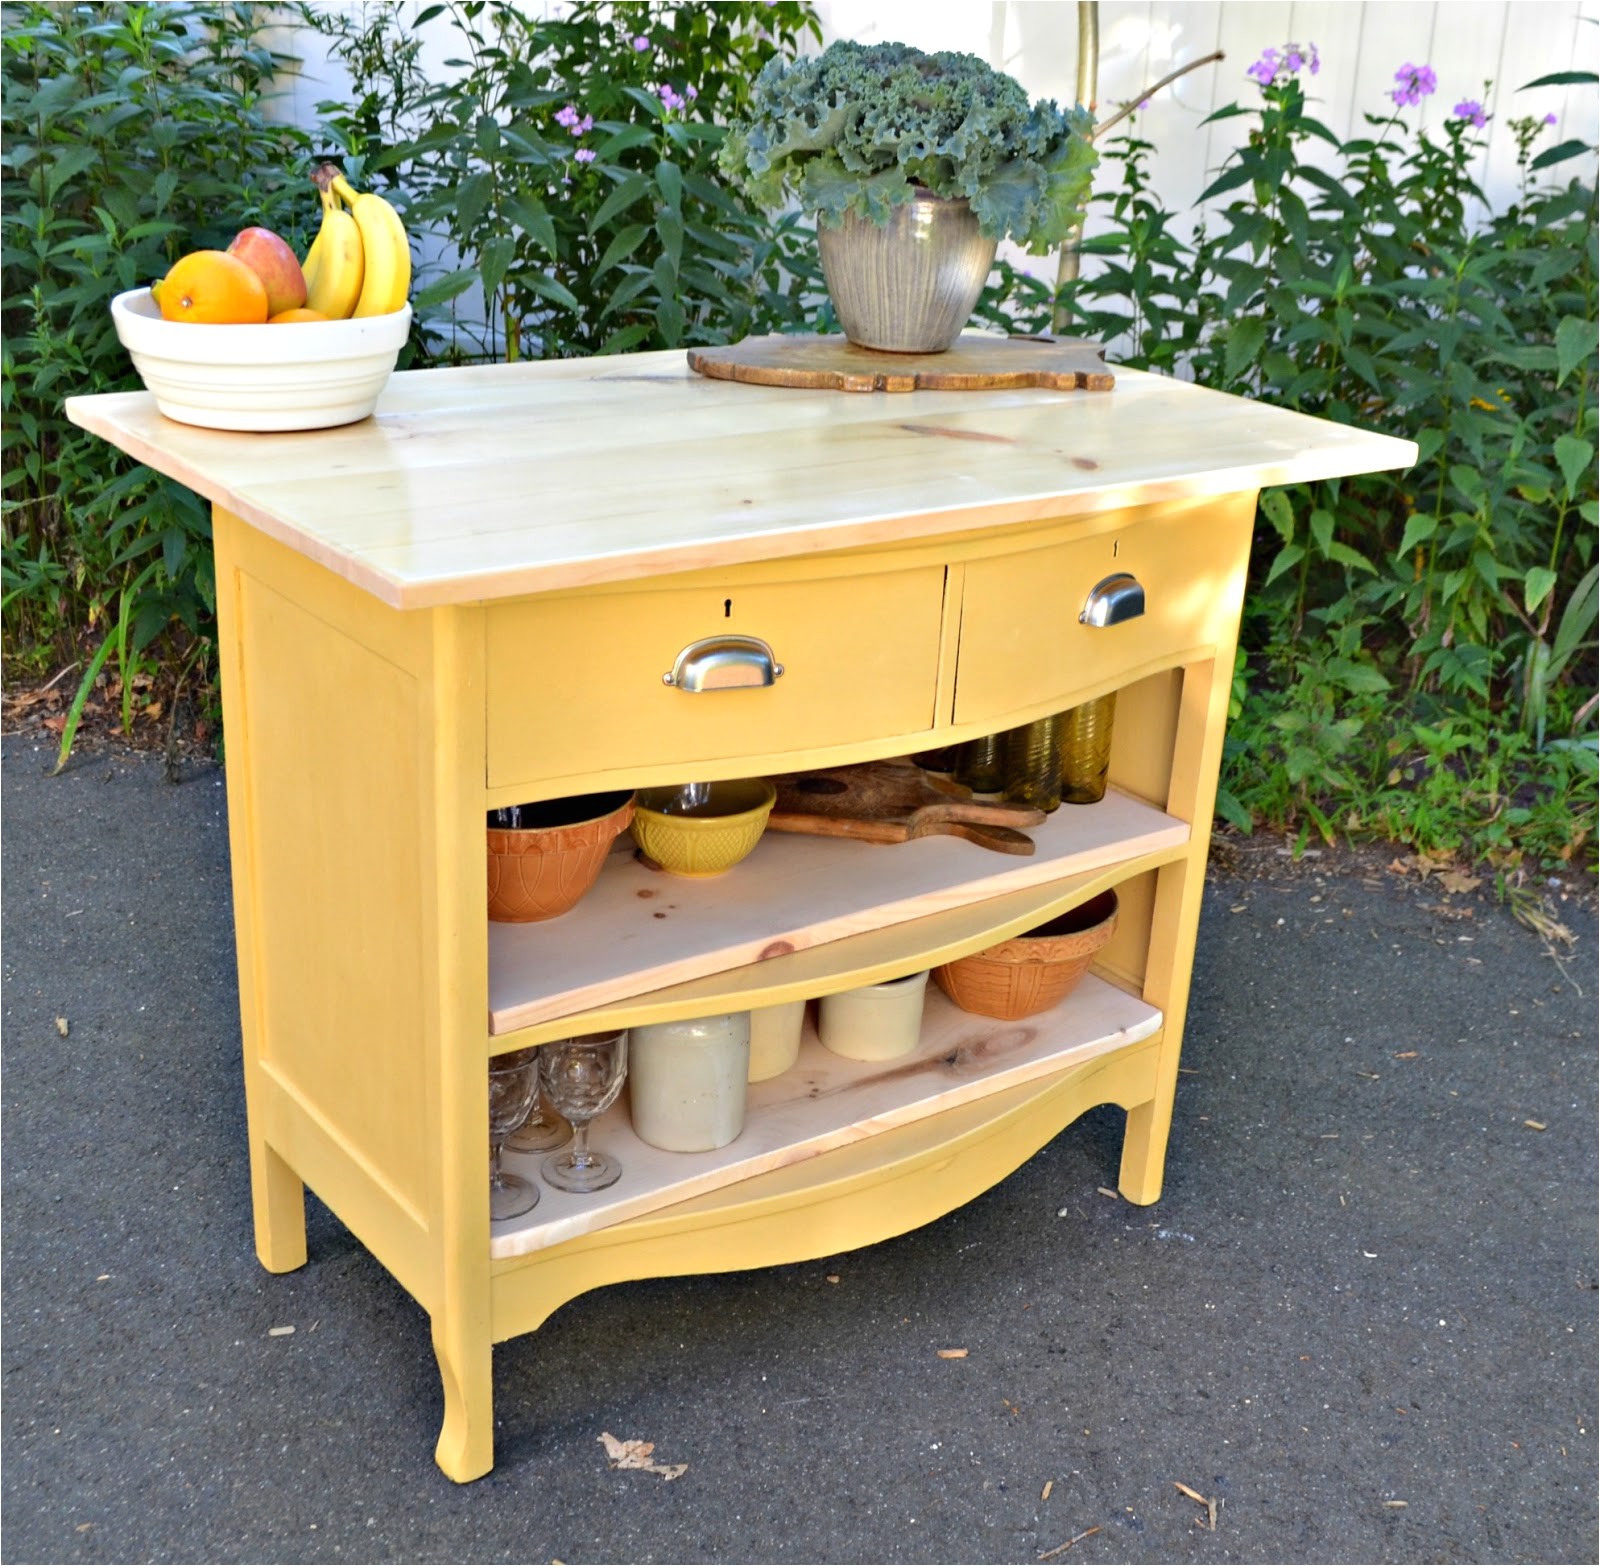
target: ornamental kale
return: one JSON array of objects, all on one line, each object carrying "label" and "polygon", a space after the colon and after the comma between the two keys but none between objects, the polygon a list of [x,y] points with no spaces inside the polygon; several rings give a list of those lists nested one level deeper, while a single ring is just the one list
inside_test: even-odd
[{"label": "ornamental kale", "polygon": [[1091,142],[1092,116],[1080,106],[1063,112],[1051,99],[1031,105],[1019,83],[969,53],[927,53],[897,42],[866,46],[840,39],[817,58],[788,61],[775,56],[757,77],[745,115],[732,125],[720,157],[721,167],[760,204],[777,208],[788,191],[829,226],[839,226],[848,212],[881,223],[920,186],[941,197],[967,197],[985,237],[1012,237],[1037,255],[1061,245],[1078,218],[1097,158]]}]

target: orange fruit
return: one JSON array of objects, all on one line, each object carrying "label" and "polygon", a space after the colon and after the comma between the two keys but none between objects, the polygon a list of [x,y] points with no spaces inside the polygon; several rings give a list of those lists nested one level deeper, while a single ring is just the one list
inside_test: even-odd
[{"label": "orange fruit", "polygon": [[307,307],[297,307],[282,311],[268,318],[268,324],[283,324],[305,322],[327,321],[331,318],[324,313]]},{"label": "orange fruit", "polygon": [[237,257],[216,250],[201,250],[182,256],[155,288],[155,297],[165,320],[215,324],[259,324],[268,321],[267,291],[257,273]]}]

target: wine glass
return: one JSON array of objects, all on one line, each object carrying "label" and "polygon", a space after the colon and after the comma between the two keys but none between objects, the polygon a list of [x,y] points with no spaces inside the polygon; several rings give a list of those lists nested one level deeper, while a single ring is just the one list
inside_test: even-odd
[{"label": "wine glass", "polygon": [[589,1122],[613,1104],[622,1088],[627,1066],[627,1033],[621,1030],[580,1036],[543,1045],[539,1049],[539,1082],[551,1105],[573,1125],[573,1139],[569,1147],[546,1158],[540,1167],[544,1179],[555,1188],[576,1192],[592,1192],[614,1184],[622,1171],[619,1161],[609,1154],[591,1151],[588,1145]]},{"label": "wine glass", "polygon": [[553,1111],[544,1092],[538,1085],[537,1059],[535,1061],[535,1096],[529,1112],[520,1126],[506,1138],[504,1145],[508,1150],[520,1153],[548,1152],[566,1146],[572,1138],[572,1128]]},{"label": "wine glass", "polygon": [[491,1221],[500,1221],[530,1211],[540,1199],[537,1187],[519,1175],[506,1173],[501,1166],[501,1148],[508,1135],[526,1118],[538,1089],[538,1062],[534,1050],[527,1049],[491,1060],[488,1073]]}]

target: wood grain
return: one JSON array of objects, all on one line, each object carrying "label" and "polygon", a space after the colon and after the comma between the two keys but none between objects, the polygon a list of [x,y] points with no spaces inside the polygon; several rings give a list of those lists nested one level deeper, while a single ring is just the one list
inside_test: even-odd
[{"label": "wood grain", "polygon": [[828,389],[849,392],[973,391],[1037,387],[1061,390],[1110,391],[1116,376],[1105,363],[1099,346],[1084,340],[1010,337],[968,332],[944,352],[921,354],[894,353],[857,346],[840,334],[822,335],[775,334],[745,339],[734,345],[688,349],[688,367],[706,377],[745,383],[803,389]]},{"label": "wood grain", "polygon": [[398,609],[469,602],[944,535],[967,527],[997,528],[1412,464],[1416,445],[1140,372],[1118,369],[1115,394],[1091,397],[1045,389],[921,392],[881,398],[739,385],[694,375],[680,350],[642,355],[400,372],[391,379],[372,418],[337,430],[244,435],[191,428],[162,418],[147,392],[69,398],[68,417]]},{"label": "wood grain", "polygon": [[1189,841],[1188,825],[1133,798],[1111,792],[1097,805],[1060,809],[1032,834],[1038,848],[1033,858],[997,855],[942,835],[893,847],[834,838],[766,834],[749,857],[723,876],[701,881],[652,871],[626,853],[614,854],[590,892],[568,915],[533,926],[489,926],[489,1031],[494,1035],[891,924],[903,923],[1027,886],[1035,886]]},{"label": "wood grain", "polygon": [[[930,986],[919,1045],[912,1054],[889,1062],[857,1062],[834,1055],[822,1046],[808,1018],[796,1065],[780,1076],[749,1086],[745,1129],[733,1143],[711,1152],[688,1154],[657,1150],[634,1136],[624,1098],[593,1126],[592,1143],[619,1158],[624,1174],[606,1191],[573,1196],[540,1183],[541,1202],[530,1214],[493,1227],[490,1252],[497,1259],[526,1254],[776,1169],[1089,1061],[1148,1037],[1162,1025],[1161,1012],[1091,975],[1058,1008],[1018,1022],[1000,1023],[963,1013]],[[536,1180],[539,1156],[507,1153],[505,1167]]]}]

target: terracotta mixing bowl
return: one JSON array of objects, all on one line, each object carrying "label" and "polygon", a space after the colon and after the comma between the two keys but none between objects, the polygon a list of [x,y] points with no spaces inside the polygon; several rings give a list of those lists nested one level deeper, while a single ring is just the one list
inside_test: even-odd
[{"label": "terracotta mixing bowl", "polygon": [[570,910],[593,885],[616,837],[630,825],[634,809],[634,795],[625,791],[557,799],[517,807],[522,824],[519,828],[495,825],[497,812],[490,813],[487,831],[489,919],[501,922],[531,922],[553,918]]},{"label": "terracotta mixing bowl", "polygon": [[1058,1004],[1078,984],[1117,926],[1117,899],[1114,891],[1106,891],[1033,931],[934,969],[935,982],[961,1010],[1005,1020],[1014,1020],[1047,1010]]}]

